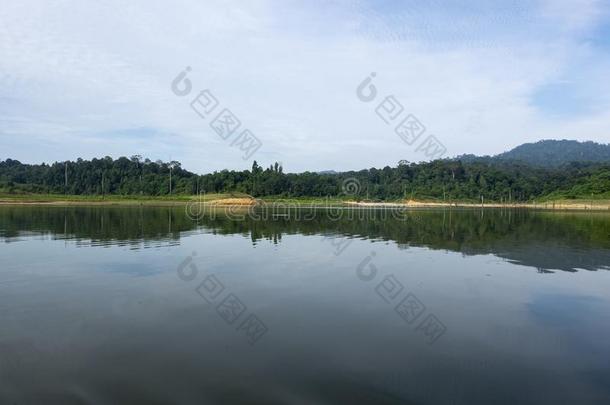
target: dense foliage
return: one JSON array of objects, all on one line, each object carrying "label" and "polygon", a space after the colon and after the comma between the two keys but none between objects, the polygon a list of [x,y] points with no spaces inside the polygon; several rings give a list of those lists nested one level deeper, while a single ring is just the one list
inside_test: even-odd
[{"label": "dense foliage", "polygon": [[174,161],[167,163],[159,161],[153,162],[148,159],[143,160],[140,156],[134,156],[130,159],[124,157],[114,160],[109,157],[87,161],[79,159],[75,162],[57,162],[50,165],[45,164],[35,165],[22,164],[18,161],[9,159],[0,163],[0,188],[12,192],[51,193],[62,193],[75,195],[132,194],[155,195],[170,194],[170,169],[172,177],[171,184],[173,194],[192,194],[191,180],[195,175],[182,169],[180,163]]},{"label": "dense foliage", "polygon": [[152,196],[197,194],[195,193],[241,192],[257,196],[307,197],[346,196],[357,199],[388,200],[407,198],[426,198],[446,200],[525,201],[551,196],[555,198],[598,197],[610,198],[610,163],[572,163],[556,168],[542,168],[515,162],[484,159],[464,162],[460,160],[440,160],[418,164],[401,161],[398,166],[339,173],[285,173],[277,163],[265,169],[254,162],[251,170],[237,171],[225,170],[199,176],[183,169],[178,162],[155,162],[135,156],[129,159],[124,157],[114,160],[109,157],[87,161],[80,159],[74,162],[34,165],[25,164],[9,159],[0,162],[0,191],[11,193],[46,193],[80,195],[148,195]]}]

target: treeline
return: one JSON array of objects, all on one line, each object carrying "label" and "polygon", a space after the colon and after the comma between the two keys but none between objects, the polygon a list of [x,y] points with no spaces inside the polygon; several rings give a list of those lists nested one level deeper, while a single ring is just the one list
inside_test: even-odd
[{"label": "treeline", "polygon": [[88,161],[80,159],[74,162],[57,162],[49,165],[45,164],[35,165],[23,164],[16,160],[8,159],[0,163],[0,188],[10,193],[20,192],[65,194],[78,195],[100,195],[109,194],[132,195],[138,194],[147,195],[165,195],[170,193],[170,183],[172,194],[192,194],[191,181],[196,175],[181,168],[181,163],[174,161],[170,162],[154,161],[136,156],[130,158],[122,157],[115,160],[110,157]]},{"label": "treeline", "polygon": [[74,162],[34,165],[25,164],[9,159],[0,162],[0,193],[44,193],[82,195],[142,195],[153,196],[240,192],[255,196],[304,197],[348,196],[353,199],[390,200],[406,198],[420,199],[425,198],[444,200],[526,201],[551,196],[557,198],[598,197],[610,198],[610,163],[571,163],[555,168],[542,168],[516,162],[441,160],[423,163],[400,162],[397,166],[338,173],[285,173],[278,162],[264,169],[254,161],[251,170],[235,171],[224,170],[200,176],[183,169],[178,162],[155,162],[136,156],[114,160],[109,157],[87,161],[80,159]]}]

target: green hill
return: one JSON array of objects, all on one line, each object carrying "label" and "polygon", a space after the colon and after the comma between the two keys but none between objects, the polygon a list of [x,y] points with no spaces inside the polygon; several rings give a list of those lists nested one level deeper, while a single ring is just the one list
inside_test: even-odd
[{"label": "green hill", "polygon": [[506,161],[509,160],[518,160],[532,165],[550,167],[557,167],[572,162],[599,162],[610,163],[610,144],[601,144],[589,141],[585,142],[580,142],[573,140],[542,140],[535,143],[528,143],[518,146],[511,150],[495,156],[494,159]]}]

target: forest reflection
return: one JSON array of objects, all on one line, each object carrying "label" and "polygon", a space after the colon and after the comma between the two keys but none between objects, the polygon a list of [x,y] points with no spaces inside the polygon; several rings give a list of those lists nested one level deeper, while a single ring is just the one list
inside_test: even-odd
[{"label": "forest reflection", "polygon": [[108,206],[76,207],[0,206],[0,240],[10,244],[26,237],[39,236],[76,241],[79,246],[125,246],[136,249],[179,244],[181,238],[198,233],[209,233],[225,235],[240,235],[250,238],[253,244],[265,242],[280,244],[284,235],[319,235],[391,241],[400,249],[415,247],[459,252],[465,255],[493,254],[511,262],[533,267],[542,272],[610,269],[610,215],[605,213],[583,212],[554,212],[517,209],[453,209],[394,211],[390,209],[339,210],[311,209],[246,212],[217,210],[193,219],[186,214],[184,207],[122,207]]}]

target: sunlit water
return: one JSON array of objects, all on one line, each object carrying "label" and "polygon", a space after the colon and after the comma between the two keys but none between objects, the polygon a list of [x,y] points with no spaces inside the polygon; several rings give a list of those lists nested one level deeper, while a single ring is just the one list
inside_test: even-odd
[{"label": "sunlit water", "polygon": [[610,404],[610,214],[537,212],[513,210],[460,210],[414,211],[393,216],[384,211],[330,213],[323,211],[239,218],[217,214],[189,220],[183,208],[53,207],[0,207],[0,404],[145,403],[222,404],[228,403],[347,404]]}]

